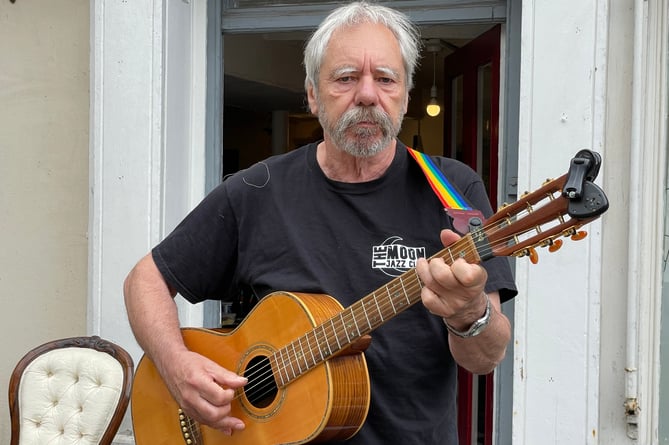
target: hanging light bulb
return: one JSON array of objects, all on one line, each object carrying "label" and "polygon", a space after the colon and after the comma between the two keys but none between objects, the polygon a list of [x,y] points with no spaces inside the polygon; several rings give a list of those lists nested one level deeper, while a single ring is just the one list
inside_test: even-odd
[{"label": "hanging light bulb", "polygon": [[431,98],[426,107],[427,114],[431,117],[435,117],[439,115],[441,110],[440,105],[437,100],[437,95],[436,86],[433,86],[431,90]]},{"label": "hanging light bulb", "polygon": [[433,84],[431,88],[431,98],[429,102],[426,107],[426,113],[431,117],[435,117],[439,115],[441,108],[437,100],[436,74],[436,51],[438,50],[433,50]]}]

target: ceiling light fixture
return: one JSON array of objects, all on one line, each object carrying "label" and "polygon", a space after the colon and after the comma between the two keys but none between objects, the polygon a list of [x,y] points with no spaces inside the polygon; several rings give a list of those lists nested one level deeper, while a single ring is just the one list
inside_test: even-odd
[{"label": "ceiling light fixture", "polygon": [[436,58],[437,54],[441,49],[441,44],[438,39],[431,39],[428,43],[427,50],[433,54],[433,83],[430,94],[431,98],[426,107],[426,113],[431,117],[435,117],[440,114],[441,108],[437,98],[436,73],[436,65],[437,61]]}]

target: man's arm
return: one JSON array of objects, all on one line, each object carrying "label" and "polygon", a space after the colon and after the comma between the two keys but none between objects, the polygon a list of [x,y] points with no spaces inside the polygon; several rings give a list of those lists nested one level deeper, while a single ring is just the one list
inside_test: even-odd
[{"label": "man's arm", "polygon": [[[469,371],[476,374],[486,374],[490,372],[501,362],[505,355],[506,349],[511,337],[511,328],[509,320],[501,311],[501,306],[498,292],[488,294],[490,305],[490,317],[488,325],[476,336],[467,338],[462,338],[449,332],[449,345],[452,354],[458,364]],[[468,329],[471,323],[463,325],[461,330]]]},{"label": "man's arm", "polygon": [[[484,289],[487,278],[486,270],[479,265],[469,264],[463,259],[458,259],[449,266],[442,258],[436,258],[428,262],[425,258],[418,261],[417,272],[424,285],[421,294],[423,303],[430,312],[443,318],[445,322],[456,331],[467,331],[474,322],[482,317],[486,310],[487,298],[490,302],[490,318],[487,326],[477,335],[465,339],[449,332],[449,344],[453,357],[459,365],[473,373],[486,374],[492,371],[503,359],[511,336],[510,322],[501,311],[499,292],[493,292],[485,296]],[[442,232],[441,237],[443,243],[446,247],[459,239],[459,235],[447,230]]]},{"label": "man's arm", "polygon": [[167,387],[181,408],[192,418],[229,434],[234,430],[240,430],[245,427],[241,420],[228,416],[230,409],[230,403],[234,396],[234,389],[243,386],[247,380],[221,367],[205,357],[187,349],[184,343],[180,328],[176,304],[173,298],[177,293],[167,284],[149,253],[137,263],[124,282],[124,294],[126,307],[130,324],[137,341],[156,366]]}]

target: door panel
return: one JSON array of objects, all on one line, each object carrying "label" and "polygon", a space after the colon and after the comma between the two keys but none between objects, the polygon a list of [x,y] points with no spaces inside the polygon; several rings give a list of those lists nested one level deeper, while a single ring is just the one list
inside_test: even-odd
[{"label": "door panel", "polygon": [[499,71],[500,25],[496,25],[488,31],[444,59],[445,108],[444,129],[444,154],[463,161],[478,172],[484,179],[494,209],[497,204],[497,157],[499,126]]}]

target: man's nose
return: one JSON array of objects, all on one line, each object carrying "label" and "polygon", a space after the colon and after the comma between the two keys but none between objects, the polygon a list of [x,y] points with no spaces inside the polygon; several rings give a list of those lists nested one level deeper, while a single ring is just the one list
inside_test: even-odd
[{"label": "man's nose", "polygon": [[356,105],[361,106],[374,106],[378,104],[378,87],[372,75],[361,76],[357,85],[355,101]]}]

